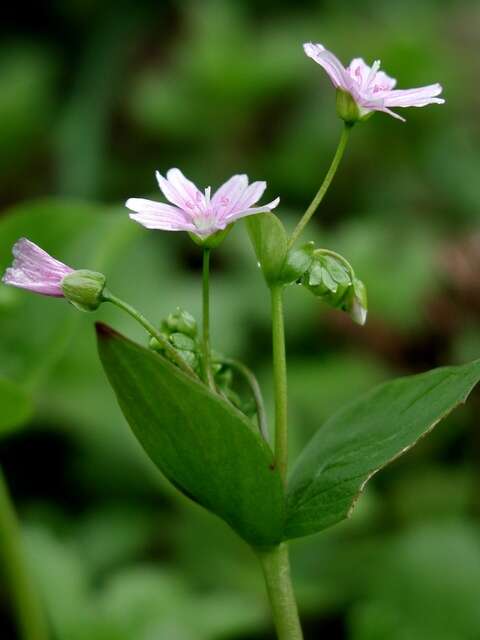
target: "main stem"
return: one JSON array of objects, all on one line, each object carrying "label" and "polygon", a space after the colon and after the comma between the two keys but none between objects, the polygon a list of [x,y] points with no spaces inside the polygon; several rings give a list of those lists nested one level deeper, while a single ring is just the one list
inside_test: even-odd
[{"label": "main stem", "polygon": [[287,377],[283,307],[283,287],[280,285],[271,287],[272,322],[273,369],[274,379],[275,417],[275,458],[277,467],[285,484],[286,480],[288,457],[288,426],[287,403]]},{"label": "main stem", "polygon": [[49,636],[47,622],[41,604],[33,586],[25,563],[21,537],[21,532],[11,500],[2,469],[0,468],[0,563],[4,569],[4,574],[11,593],[12,602],[16,612],[19,630],[19,636],[24,640],[48,640]]},{"label": "main stem", "polygon": [[290,567],[287,544],[283,543],[271,550],[259,552],[259,556],[262,567],[277,635],[279,640],[303,640],[303,635],[299,618],[297,606],[290,575]]},{"label": "main stem", "polygon": [[[295,597],[291,580],[288,550],[287,544],[283,543],[278,546],[268,550],[259,552],[262,567],[270,602],[275,626],[279,640],[302,640],[303,638]],[[275,406],[275,461],[284,484],[286,484],[288,459],[288,426],[287,403],[287,377],[283,307],[283,288],[280,284],[271,288],[273,365]]]},{"label": "main stem", "polygon": [[210,294],[209,290],[210,252],[210,248],[204,248],[203,251],[202,289],[202,305],[203,327],[202,337],[203,359],[203,365],[205,381],[212,390],[215,391],[215,384],[211,366],[210,331]]},{"label": "main stem", "polygon": [[289,242],[288,249],[292,247],[301,234],[303,230],[310,220],[323,199],[335,175],[344,154],[349,137],[352,124],[345,123],[342,132],[334,157],[322,184],[314,198],[295,228]]}]

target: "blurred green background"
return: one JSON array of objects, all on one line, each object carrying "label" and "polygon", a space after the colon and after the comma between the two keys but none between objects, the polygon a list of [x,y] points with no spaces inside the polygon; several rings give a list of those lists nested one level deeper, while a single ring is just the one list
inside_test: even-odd
[{"label": "blurred green background", "polygon": [[[447,0],[274,2],[213,0],[184,2],[57,0],[4,11],[0,52],[0,270],[9,265],[11,244],[23,234],[70,265],[106,271],[111,288],[157,321],[179,305],[199,316],[199,253],[185,234],[151,233],[129,221],[122,203],[128,196],[158,196],[153,171],[178,166],[200,185],[217,185],[237,171],[269,182],[268,195],[283,197],[278,213],[290,228],[311,199],[330,162],[341,127],[334,110],[334,94],[323,71],[303,55],[301,42],[318,40],[334,50],[345,63],[360,54],[370,63],[378,57],[403,88],[439,81],[445,86],[446,106],[404,111],[406,125],[380,113],[354,130],[345,161],[310,233],[320,244],[344,253],[368,286],[370,305],[368,325],[361,329],[340,313],[328,310],[300,287],[288,290],[287,307],[292,458],[330,413],[380,380],[480,356],[480,234],[479,59],[480,4]],[[266,598],[255,557],[222,523],[173,491],[143,455],[121,415],[97,358],[91,320],[103,319],[144,343],[145,337],[131,321],[110,309],[83,316],[60,301],[50,300],[0,285],[0,458],[21,518],[29,559],[59,640],[265,640],[273,638]],[[308,640],[319,638],[362,640],[473,640],[480,637],[480,438],[478,393],[414,450],[373,480],[350,521],[292,546],[294,577]],[[239,224],[213,258],[213,347],[246,361],[258,373],[271,411],[269,300],[243,226]],[[16,638],[4,585],[0,585],[0,637]]]}]

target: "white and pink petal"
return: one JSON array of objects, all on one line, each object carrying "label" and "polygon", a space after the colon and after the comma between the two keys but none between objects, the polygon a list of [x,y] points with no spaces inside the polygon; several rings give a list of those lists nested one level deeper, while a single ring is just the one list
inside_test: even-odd
[{"label": "white and pink petal", "polygon": [[262,213],[266,213],[270,212],[277,207],[280,201],[279,196],[272,201],[265,205],[257,207],[249,208],[241,210],[240,209],[228,215],[226,219],[227,223],[229,224],[241,218],[256,214]]},{"label": "white and pink petal", "polygon": [[307,43],[303,45],[306,55],[322,66],[330,78],[333,85],[338,88],[348,91],[350,86],[349,76],[346,70],[338,58],[321,44]]},{"label": "white and pink petal", "polygon": [[176,231],[183,230],[189,231],[194,229],[194,225],[186,212],[179,208],[165,203],[161,203],[141,198],[130,198],[126,203],[126,207],[135,213],[129,214],[130,218],[150,229],[156,229]]},{"label": "white and pink petal", "polygon": [[239,199],[248,187],[248,177],[244,174],[239,174],[233,176],[218,188],[212,197],[211,203],[214,208],[221,208],[224,214],[229,213],[235,206]]},{"label": "white and pink petal", "polygon": [[6,284],[25,289],[45,295],[63,297],[63,292],[61,288],[61,283],[64,277],[73,272],[72,268],[52,257],[37,245],[25,238],[21,238],[15,244],[12,251],[14,256],[12,267],[8,268],[1,280]]},{"label": "white and pink petal", "polygon": [[238,200],[235,205],[234,210],[244,210],[249,208],[259,200],[262,196],[265,191],[267,185],[265,181],[255,181],[248,186]]},{"label": "white and pink petal", "polygon": [[192,181],[191,181],[177,168],[172,168],[167,172],[166,177],[172,188],[173,188],[183,201],[188,209],[204,201],[204,196]]},{"label": "white and pink petal", "polygon": [[404,90],[392,90],[384,97],[386,107],[422,107],[431,104],[443,104],[446,100],[438,97],[442,92],[442,86],[437,83],[427,86]]}]

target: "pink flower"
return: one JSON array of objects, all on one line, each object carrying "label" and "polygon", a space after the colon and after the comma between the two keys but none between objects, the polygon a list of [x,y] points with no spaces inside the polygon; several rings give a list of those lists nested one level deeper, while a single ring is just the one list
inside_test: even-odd
[{"label": "pink flower", "polygon": [[254,182],[249,185],[247,175],[235,175],[226,182],[211,196],[211,187],[206,188],[204,194],[175,167],[167,172],[165,179],[157,170],[156,176],[160,189],[171,204],[136,198],[130,198],[126,203],[126,207],[135,212],[129,217],[150,229],[158,229],[170,231],[188,231],[201,238],[205,238],[225,228],[239,218],[259,213],[270,211],[278,205],[279,198],[263,206],[253,207],[265,192],[266,182]]},{"label": "pink flower", "polygon": [[442,86],[438,83],[422,87],[404,90],[395,90],[396,80],[379,70],[381,62],[377,60],[370,68],[362,58],[354,58],[346,69],[335,55],[324,48],[321,44],[305,43],[304,48],[306,54],[323,67],[335,88],[350,94],[358,107],[360,118],[373,111],[383,111],[398,119],[405,121],[401,116],[391,110],[391,107],[422,107],[432,103],[443,104],[445,100],[437,97],[442,93]]},{"label": "pink flower", "polygon": [[58,297],[65,297],[61,285],[64,278],[73,272],[71,268],[51,256],[42,249],[32,242],[25,238],[21,238],[15,244],[12,251],[14,256],[12,267],[8,268],[3,276],[2,281],[6,284],[25,289],[44,295]]}]

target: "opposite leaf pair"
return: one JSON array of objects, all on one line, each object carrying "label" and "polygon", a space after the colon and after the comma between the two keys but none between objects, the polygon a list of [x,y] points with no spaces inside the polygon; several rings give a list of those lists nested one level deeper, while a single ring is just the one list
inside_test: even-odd
[{"label": "opposite leaf pair", "polygon": [[135,435],[151,459],[170,481],[186,495],[225,520],[247,542],[258,549],[273,546],[284,540],[312,534],[333,525],[349,515],[369,478],[383,466],[406,451],[460,403],[465,401],[472,388],[480,379],[480,361],[457,367],[447,367],[385,383],[340,411],[322,426],[297,460],[285,488],[275,464],[273,453],[252,422],[225,400],[182,372],[164,358],[130,341],[104,325],[97,325],[98,342],[100,357],[123,412]]}]

